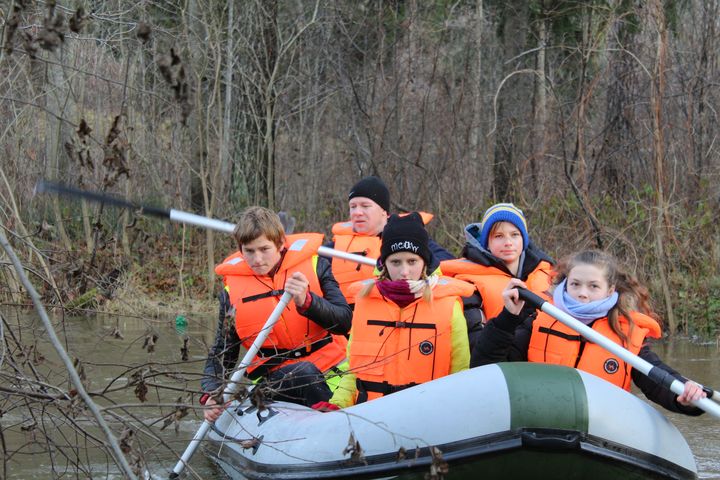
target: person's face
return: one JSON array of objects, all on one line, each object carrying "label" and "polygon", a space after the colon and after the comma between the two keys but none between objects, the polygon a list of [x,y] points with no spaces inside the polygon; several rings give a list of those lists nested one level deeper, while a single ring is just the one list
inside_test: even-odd
[{"label": "person's face", "polygon": [[523,241],[522,234],[516,226],[508,222],[498,222],[493,228],[488,238],[488,250],[496,257],[500,259],[506,264],[511,264],[518,261],[523,249]]},{"label": "person's face", "polygon": [[354,197],[349,202],[349,209],[352,226],[354,232],[363,234],[372,235],[379,234],[385,226],[388,216],[387,212],[371,199],[364,197]]},{"label": "person's face", "polygon": [[605,269],[591,264],[578,264],[570,270],[567,276],[566,283],[566,287],[568,294],[576,300],[582,303],[587,303],[606,298],[614,292],[614,286],[609,285],[606,276]]},{"label": "person's face", "polygon": [[421,278],[423,269],[425,266],[423,259],[419,255],[409,252],[398,252],[388,256],[385,265],[388,275],[391,280],[418,280]]},{"label": "person's face", "polygon": [[280,247],[277,246],[264,235],[262,235],[254,240],[241,246],[241,252],[244,259],[256,275],[267,275],[273,267],[280,261],[281,255]]}]

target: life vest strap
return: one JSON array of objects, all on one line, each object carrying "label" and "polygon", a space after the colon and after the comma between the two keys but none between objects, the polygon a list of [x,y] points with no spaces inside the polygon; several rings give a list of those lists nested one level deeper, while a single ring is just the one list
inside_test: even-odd
[{"label": "life vest strap", "polygon": [[373,392],[382,394],[383,396],[403,390],[418,384],[414,382],[402,385],[395,385],[391,384],[386,381],[380,382],[365,381],[357,378],[356,383],[358,391],[358,395],[356,403],[362,403],[368,400],[368,392]]},{"label": "life vest strap", "polygon": [[580,335],[572,335],[545,327],[540,326],[539,331],[540,333],[544,333],[549,335],[553,335],[564,339],[570,341],[574,341],[585,342],[584,338]]},{"label": "life vest strap", "polygon": [[270,358],[274,359],[279,358],[283,360],[301,358],[307,356],[332,342],[332,336],[328,335],[308,345],[308,347],[304,346],[293,349],[263,348],[259,348],[259,356],[262,358]]},{"label": "life vest strap", "polygon": [[284,288],[279,290],[273,290],[260,294],[259,294],[241,298],[242,303],[247,303],[251,302],[270,297],[280,297],[284,292]]},{"label": "life vest strap", "polygon": [[397,321],[375,320],[368,320],[366,325],[371,325],[387,327],[403,328],[428,329],[436,329],[436,325],[432,323],[413,323]]},{"label": "life vest strap", "polygon": [[277,367],[281,365],[288,360],[302,358],[307,356],[333,342],[332,336],[329,335],[307,346],[299,347],[295,349],[287,349],[263,348],[259,349],[258,356],[263,359],[267,359],[263,363],[249,371],[248,376],[250,379],[255,380],[261,377],[265,376]]},{"label": "life vest strap", "polygon": [[[362,251],[352,252],[348,252],[356,255],[367,256],[368,254],[368,249],[366,249]],[[358,263],[356,267],[356,271],[360,271],[363,265],[359,263]]]}]

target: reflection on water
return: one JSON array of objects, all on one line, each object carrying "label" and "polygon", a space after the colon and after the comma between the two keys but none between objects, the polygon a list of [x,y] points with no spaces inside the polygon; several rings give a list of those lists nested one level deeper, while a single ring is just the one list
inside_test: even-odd
[{"label": "reflection on water", "polygon": [[[213,339],[216,317],[209,315],[203,318],[188,316],[186,326],[176,325],[175,319],[102,318],[66,318],[64,324],[57,326],[58,334],[65,336],[70,354],[81,359],[90,384],[89,390],[98,393],[106,388],[106,394],[93,397],[101,406],[120,405],[125,407],[111,410],[122,419],[136,425],[145,424],[154,439],[143,435],[138,447],[148,464],[153,477],[165,479],[201,422],[201,414],[192,410],[176,424],[171,422],[166,428],[162,428],[166,418],[171,418],[177,402],[189,402],[191,397],[182,390],[197,392],[207,349]],[[56,449],[51,456],[37,430],[23,430],[34,421],[21,407],[10,410],[2,417],[2,432],[9,451],[18,452],[7,459],[6,479],[45,478],[65,475],[71,478],[120,478],[113,462],[97,445],[97,440],[83,436],[65,426],[68,419],[55,419],[44,426],[45,432],[58,434],[54,441],[59,445],[78,447],[75,459],[60,458]],[[665,361],[690,378],[702,383],[720,388],[720,351],[715,343],[697,346],[684,339],[668,344],[658,344],[653,348]],[[720,421],[707,415],[697,418],[668,414],[670,419],[686,437],[696,457],[700,478],[720,478]],[[41,342],[38,347],[45,360],[37,365],[38,374],[67,390],[67,375],[49,344]],[[43,328],[33,315],[3,312],[22,344],[32,344],[32,334]],[[220,470],[198,450],[191,463],[195,474],[187,478],[224,478]],[[148,389],[146,402],[139,402],[134,387],[126,387],[133,373],[141,370],[145,372]],[[182,349],[186,336],[189,356],[187,361],[182,360]],[[151,339],[157,334],[153,352],[149,352],[145,339]],[[113,426],[119,436],[122,429],[119,419]],[[89,431],[97,439],[102,439],[102,433]],[[88,470],[78,472],[74,464],[79,464]],[[6,361],[0,367],[5,374],[8,367]],[[116,328],[123,338],[111,335]],[[83,413],[73,420],[82,423]]]}]

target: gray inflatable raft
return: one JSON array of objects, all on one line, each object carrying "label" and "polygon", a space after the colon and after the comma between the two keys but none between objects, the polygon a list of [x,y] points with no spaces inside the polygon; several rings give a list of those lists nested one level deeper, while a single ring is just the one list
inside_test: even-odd
[{"label": "gray inflatable raft", "polygon": [[683,436],[664,416],[640,399],[590,374],[560,366],[526,363],[506,363],[477,368],[455,374],[372,401],[335,412],[324,413],[294,404],[274,402],[261,412],[248,403],[232,405],[216,423],[208,436],[207,452],[232,478],[261,479],[439,478],[452,479],[469,478],[656,479],[695,479],[697,475],[695,460]]}]

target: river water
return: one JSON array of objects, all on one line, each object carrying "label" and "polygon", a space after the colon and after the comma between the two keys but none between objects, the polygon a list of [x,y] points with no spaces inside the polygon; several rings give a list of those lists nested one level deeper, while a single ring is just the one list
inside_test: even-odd
[{"label": "river water", "polygon": [[[687,340],[676,340],[676,341],[656,344],[652,349],[666,362],[687,377],[699,382],[715,388],[720,389],[720,345],[716,342],[694,343]],[[661,409],[683,434],[687,440],[695,456],[700,478],[720,479],[720,421],[706,414],[699,417],[691,417],[671,413]]]},{"label": "river water", "polygon": [[[109,423],[119,437],[129,424],[136,433],[132,438],[130,458],[143,457],[146,467],[145,478],[167,478],[168,474],[201,422],[200,412],[191,409],[178,421],[171,421],[177,404],[196,403],[197,397],[185,392],[196,392],[207,349],[213,339],[216,319],[214,315],[187,317],[187,326],[177,324],[176,319],[99,317],[54,318],[58,332],[72,356],[79,358],[95,402],[117,417]],[[52,403],[12,396],[7,398],[0,390],[0,438],[7,453],[0,471],[0,478],[15,479],[40,478],[121,478],[115,465],[97,444],[104,437],[87,419],[87,414],[67,402],[59,402],[62,408],[54,408]],[[0,374],[40,378],[44,383],[68,390],[67,374],[48,342],[37,316],[3,311],[5,321],[4,336],[8,340],[8,327],[16,337],[0,351]],[[667,362],[690,378],[720,388],[720,347],[715,343],[694,343],[687,340],[677,340],[671,343],[658,344],[653,348]],[[685,436],[696,458],[700,478],[720,478],[720,421],[706,415],[696,418],[667,413],[670,419]],[[224,478],[223,473],[198,450],[191,462],[194,472],[188,478]],[[147,393],[128,384],[138,372],[143,372]],[[25,347],[25,355],[20,355],[15,340]],[[41,358],[31,349],[38,337],[37,348]],[[187,345],[187,360],[183,359],[183,347]],[[137,396],[145,396],[142,403]]]}]

